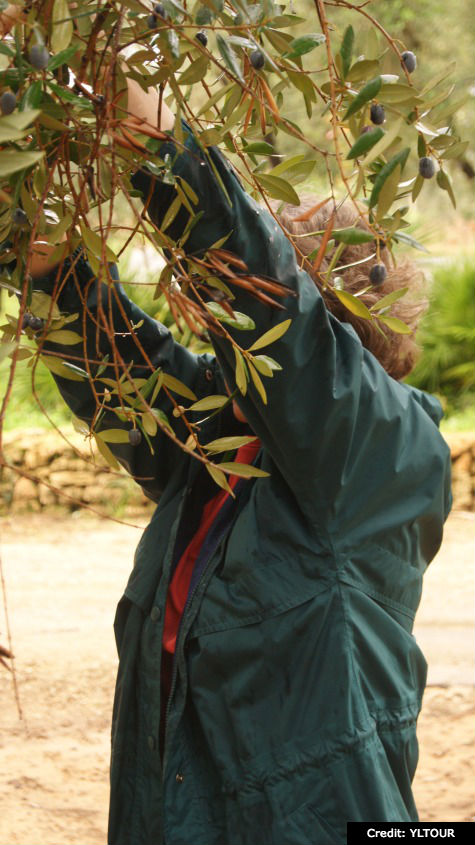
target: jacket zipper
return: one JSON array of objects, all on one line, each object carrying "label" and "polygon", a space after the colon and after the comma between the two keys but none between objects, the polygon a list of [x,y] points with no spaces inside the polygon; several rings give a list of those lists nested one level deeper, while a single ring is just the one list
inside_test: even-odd
[{"label": "jacket zipper", "polygon": [[177,653],[182,644],[180,641],[180,634],[184,626],[186,616],[194,597],[210,568],[210,565],[218,550],[227,531],[231,527],[232,523],[224,527],[220,533],[199,578],[188,595],[180,621],[177,634],[175,651],[174,651],[172,667],[172,675],[169,694],[165,713],[164,736],[164,751],[162,765],[162,769],[164,772],[166,759],[165,750],[167,743],[166,738],[167,726],[171,708],[171,704],[176,685],[177,673]]},{"label": "jacket zipper", "polygon": [[[177,673],[177,658],[178,650],[181,645],[180,636],[188,610],[198,589],[202,583],[210,568],[210,565],[218,550],[227,532],[230,532],[237,516],[247,499],[241,495],[241,501],[231,519],[223,528],[218,537],[209,555],[209,557],[197,581],[189,593],[185,605],[180,621],[177,633],[176,645],[173,657],[172,668],[172,675],[169,694],[164,719],[164,741],[162,765],[162,774],[164,773],[167,756],[165,752],[167,744],[167,725],[171,708],[171,704],[176,685]],[[252,464],[257,463],[263,449],[260,449]]]}]

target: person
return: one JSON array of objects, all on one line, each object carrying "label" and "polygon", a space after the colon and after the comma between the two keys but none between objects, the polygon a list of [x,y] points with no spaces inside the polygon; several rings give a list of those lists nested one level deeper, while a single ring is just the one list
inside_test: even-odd
[{"label": "person", "polygon": [[[437,427],[442,414],[438,401],[390,376],[391,360],[398,373],[409,366],[413,352],[398,353],[397,337],[384,367],[348,322],[328,309],[316,284],[299,266],[294,246],[272,216],[249,197],[227,160],[213,147],[204,154],[186,123],[182,125],[183,149],[170,134],[159,154],[171,156],[174,176],[193,187],[202,214],[185,243],[187,256],[198,255],[227,235],[226,248],[246,263],[250,273],[271,278],[291,288],[281,312],[235,286],[233,308],[253,318],[256,329],[244,334],[229,327],[232,336],[247,346],[287,317],[293,321],[270,352],[283,368],[266,381],[267,405],[250,382],[246,395],[237,394],[234,414],[230,408],[202,422],[199,439],[204,443],[233,433],[250,436],[238,459],[265,470],[266,478],[232,479],[234,497],[216,489],[206,470],[160,430],[153,439],[153,455],[145,442],[112,444],[115,455],[158,505],[137,549],[131,576],[118,606],[115,623],[119,662],[112,727],[111,795],[108,842],[112,845],[335,845],[345,842],[348,821],[408,821],[418,819],[411,786],[417,762],[416,725],[426,678],[426,663],[412,633],[425,569],[438,550],[450,504],[450,455]],[[235,355],[228,339],[212,334],[214,354],[196,355],[173,340],[171,333],[127,298],[112,266],[113,287],[100,283],[81,249],[58,267],[36,266],[35,287],[57,295],[61,310],[79,316],[68,327],[84,333],[91,362],[111,353],[109,328],[113,325],[118,354],[136,380],[158,367],[178,378],[200,398],[235,389]],[[151,220],[159,227],[177,188],[152,176],[145,163],[132,179],[143,195]],[[89,382],[55,377],[62,396],[76,415],[91,424],[96,406]],[[176,438],[184,441],[189,434],[162,390],[154,403],[169,416]],[[188,221],[183,211],[166,231],[176,238]],[[45,349],[67,357],[72,348],[45,343]],[[148,119],[157,118],[155,95],[150,91]],[[160,128],[173,126],[172,114],[164,108]],[[148,118],[139,107],[136,118]]]}]

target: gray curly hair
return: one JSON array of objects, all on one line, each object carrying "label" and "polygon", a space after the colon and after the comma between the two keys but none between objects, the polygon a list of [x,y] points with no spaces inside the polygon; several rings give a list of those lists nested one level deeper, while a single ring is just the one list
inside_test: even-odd
[{"label": "gray curly hair", "polygon": [[346,246],[339,258],[336,267],[353,264],[339,273],[343,280],[345,291],[354,294],[368,285],[371,267],[379,261],[385,264],[388,272],[383,284],[362,294],[359,298],[369,308],[392,291],[405,287],[409,288],[408,294],[394,304],[390,314],[405,322],[411,330],[410,334],[397,333],[380,323],[376,326],[374,322],[355,315],[342,304],[331,288],[322,286],[322,279],[331,262],[334,251],[330,251],[323,260],[317,273],[306,257],[320,246],[322,236],[308,234],[326,229],[330,215],[334,214],[333,228],[337,229],[357,226],[363,229],[368,228],[351,203],[345,202],[338,206],[331,200],[321,203],[314,197],[301,197],[301,204],[297,206],[270,203],[277,219],[294,246],[301,265],[307,270],[319,289],[327,307],[341,322],[351,323],[364,345],[372,352],[392,378],[400,380],[412,370],[420,353],[414,336],[421,317],[427,307],[427,301],[422,291],[424,280],[423,273],[411,262],[405,259],[396,266],[386,248],[381,249],[379,259],[375,258],[375,242]]}]

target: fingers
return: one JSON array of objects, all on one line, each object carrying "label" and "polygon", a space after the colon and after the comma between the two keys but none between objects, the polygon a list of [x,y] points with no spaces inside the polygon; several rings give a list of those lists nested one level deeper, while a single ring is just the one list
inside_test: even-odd
[{"label": "fingers", "polygon": [[23,18],[23,14],[22,9],[18,6],[11,4],[0,14],[0,37],[2,38],[10,32],[16,22]]}]

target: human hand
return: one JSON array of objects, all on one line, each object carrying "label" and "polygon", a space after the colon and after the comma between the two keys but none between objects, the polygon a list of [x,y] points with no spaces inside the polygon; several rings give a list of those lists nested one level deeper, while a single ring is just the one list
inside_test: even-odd
[{"label": "human hand", "polygon": [[10,31],[16,23],[24,17],[22,7],[18,5],[10,4],[2,11],[0,11],[0,38],[3,39]]}]

